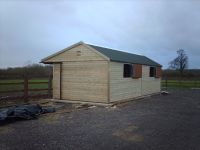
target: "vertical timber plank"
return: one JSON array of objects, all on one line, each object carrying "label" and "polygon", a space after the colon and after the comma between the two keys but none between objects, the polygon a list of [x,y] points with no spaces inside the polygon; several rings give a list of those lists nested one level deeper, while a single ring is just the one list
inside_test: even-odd
[{"label": "vertical timber plank", "polygon": [[62,63],[60,63],[60,101],[62,98]]}]

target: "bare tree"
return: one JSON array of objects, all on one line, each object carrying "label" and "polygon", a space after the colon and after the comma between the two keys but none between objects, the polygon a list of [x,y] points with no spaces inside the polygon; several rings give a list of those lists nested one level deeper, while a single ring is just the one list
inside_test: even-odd
[{"label": "bare tree", "polygon": [[182,78],[184,70],[188,67],[188,57],[184,50],[183,49],[179,49],[177,52],[178,56],[173,60],[169,63],[170,67],[170,68],[178,70],[180,73],[180,75]]}]

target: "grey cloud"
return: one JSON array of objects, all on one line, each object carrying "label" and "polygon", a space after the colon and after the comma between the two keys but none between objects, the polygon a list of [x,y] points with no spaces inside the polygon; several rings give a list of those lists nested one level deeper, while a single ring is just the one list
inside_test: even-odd
[{"label": "grey cloud", "polygon": [[22,65],[29,60],[32,62],[39,62],[40,59],[69,45],[82,40],[86,42],[136,53],[142,54],[156,60],[167,67],[170,60],[174,58],[178,49],[181,48],[185,49],[188,54],[191,68],[199,68],[199,58],[196,56],[200,56],[200,30],[199,26],[200,20],[200,2],[196,1],[166,1],[162,0],[158,1],[149,1],[145,0],[141,1],[56,1],[24,1],[0,1],[0,67],[17,66]]}]

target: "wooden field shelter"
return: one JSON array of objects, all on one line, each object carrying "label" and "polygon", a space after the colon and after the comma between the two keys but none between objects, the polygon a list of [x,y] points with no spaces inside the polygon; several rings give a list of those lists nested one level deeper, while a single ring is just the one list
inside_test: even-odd
[{"label": "wooden field shelter", "polygon": [[54,54],[42,59],[41,63],[49,64],[53,64],[53,98],[55,99],[84,102],[107,103],[111,103],[126,100],[132,99],[160,92],[161,88],[161,68],[162,66],[158,63],[144,56],[129,53],[111,49],[88,44],[81,42],[79,42]]}]

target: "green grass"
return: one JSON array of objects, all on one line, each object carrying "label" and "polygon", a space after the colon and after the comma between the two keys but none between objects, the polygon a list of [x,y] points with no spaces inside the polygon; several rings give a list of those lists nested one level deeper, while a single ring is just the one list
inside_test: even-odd
[{"label": "green grass", "polygon": [[[200,88],[200,80],[185,80],[181,81],[177,80],[167,80],[167,87],[170,88]],[[164,80],[162,80],[162,87],[166,87],[166,81]]]}]

